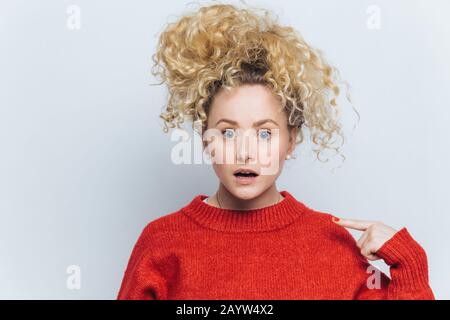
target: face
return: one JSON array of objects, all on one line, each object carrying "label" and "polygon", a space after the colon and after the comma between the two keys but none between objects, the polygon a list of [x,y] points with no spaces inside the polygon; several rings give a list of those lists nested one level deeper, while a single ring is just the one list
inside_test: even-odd
[{"label": "face", "polygon": [[[279,103],[268,88],[262,85],[252,84],[234,88],[229,92],[223,89],[216,94],[213,100],[208,117],[207,128],[203,139],[208,139],[206,152],[211,156],[213,168],[224,187],[237,198],[244,199],[251,199],[257,197],[274,184],[282,170],[286,155],[292,153],[295,147],[295,137],[297,133],[296,129],[288,130],[287,114],[280,108]],[[250,169],[257,173],[257,177],[247,177],[243,175],[234,175],[237,169]]]}]

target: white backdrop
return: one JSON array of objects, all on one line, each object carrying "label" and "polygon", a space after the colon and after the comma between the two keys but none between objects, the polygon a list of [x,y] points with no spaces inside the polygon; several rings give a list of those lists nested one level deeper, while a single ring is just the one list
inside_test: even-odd
[{"label": "white backdrop", "polygon": [[[167,96],[164,86],[149,86],[155,81],[150,74],[151,62],[158,36],[166,22],[197,7],[185,1],[164,1],[155,6],[155,1],[118,1],[96,0],[46,1],[0,0],[0,299],[115,299],[132,247],[145,224],[158,217],[179,209],[199,193],[214,194],[219,182],[209,165],[175,165],[170,158],[170,152],[175,143],[163,131],[158,116]],[[351,85],[354,104],[362,119],[352,132],[356,119],[349,110],[345,121],[350,137],[343,151],[347,158],[342,167],[332,172],[339,160],[330,165],[316,162],[307,144],[296,150],[297,159],[287,162],[283,173],[277,183],[279,190],[287,190],[310,207],[344,217],[379,220],[398,229],[405,225],[428,254],[431,287],[438,299],[450,299],[449,212],[449,175],[450,65],[450,1],[423,1],[398,0],[286,1],[247,1],[250,5],[268,8],[278,14],[281,22],[295,26],[310,44],[321,49]],[[387,271],[383,261],[376,261],[376,265]],[[72,282],[74,275],[81,275],[78,282]]]}]

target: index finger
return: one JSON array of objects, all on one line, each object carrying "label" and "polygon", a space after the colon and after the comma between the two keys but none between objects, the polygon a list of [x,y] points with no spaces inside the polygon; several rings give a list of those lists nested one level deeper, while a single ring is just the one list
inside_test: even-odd
[{"label": "index finger", "polygon": [[362,231],[364,231],[370,226],[375,223],[373,221],[369,221],[352,219],[339,219],[337,222],[333,217],[333,221],[338,224],[344,227],[345,227]]}]

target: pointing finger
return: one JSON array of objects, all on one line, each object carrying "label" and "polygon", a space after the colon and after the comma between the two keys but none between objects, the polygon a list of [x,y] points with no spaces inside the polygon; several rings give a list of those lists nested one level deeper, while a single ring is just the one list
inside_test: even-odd
[{"label": "pointing finger", "polygon": [[364,231],[370,226],[375,223],[372,221],[359,220],[351,219],[341,219],[333,217],[333,221],[338,224],[344,227],[362,231]]}]

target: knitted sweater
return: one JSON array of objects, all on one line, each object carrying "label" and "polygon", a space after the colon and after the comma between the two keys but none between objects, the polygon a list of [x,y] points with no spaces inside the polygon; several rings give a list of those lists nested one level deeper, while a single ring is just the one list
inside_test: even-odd
[{"label": "knitted sweater", "polygon": [[168,299],[173,300],[200,299],[273,299],[435,299],[428,282],[428,266],[426,253],[405,228],[398,231],[376,253],[390,267],[390,278],[372,265],[362,256],[354,238],[347,229],[333,222],[331,214],[314,210],[297,200],[288,191],[280,191],[284,198],[277,204],[253,210],[237,210],[217,208],[204,202],[207,195],[199,194],[187,205],[178,210],[149,222],[142,231],[131,253],[118,294],[116,299]]}]

